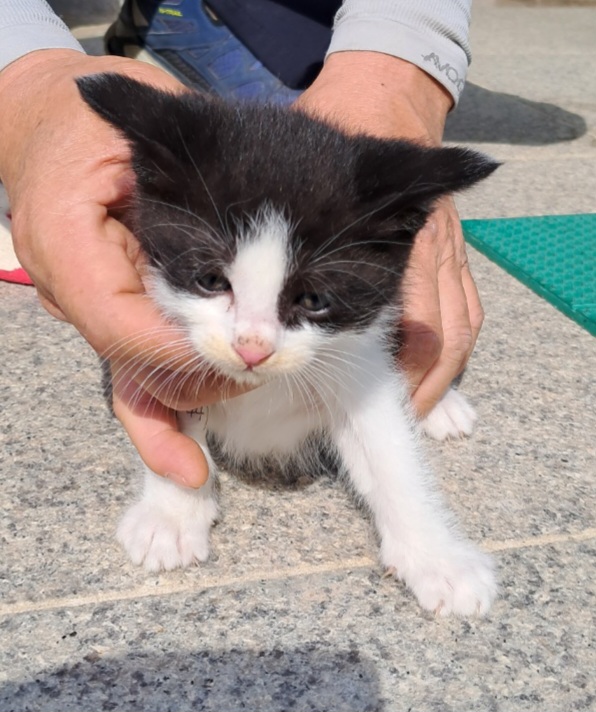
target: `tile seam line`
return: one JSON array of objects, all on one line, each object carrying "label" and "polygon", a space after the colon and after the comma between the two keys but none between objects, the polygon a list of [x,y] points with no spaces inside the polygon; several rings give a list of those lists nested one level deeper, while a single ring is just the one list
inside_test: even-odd
[{"label": "tile seam line", "polygon": [[[224,588],[236,585],[243,585],[265,581],[269,582],[283,579],[368,568],[378,566],[378,561],[370,557],[362,556],[331,565],[300,565],[287,570],[269,572],[260,570],[249,576],[229,577],[220,577],[190,584],[176,584],[156,587],[147,585],[126,591],[110,591],[100,594],[72,597],[61,597],[34,602],[24,601],[0,606],[0,617],[68,608],[72,608],[145,598],[160,597],[185,593],[197,593],[216,588]],[[496,552],[528,548],[536,548],[540,546],[564,543],[588,541],[596,538],[596,528],[590,528],[577,533],[567,534],[550,534],[527,538],[501,541],[483,541],[483,549],[490,552]]]},{"label": "tile seam line", "polygon": [[228,577],[218,577],[190,583],[155,586],[145,585],[126,591],[109,591],[105,593],[72,597],[60,597],[37,602],[20,602],[0,606],[0,616],[72,607],[78,607],[129,600],[173,595],[183,593],[197,593],[215,588],[224,588],[236,585],[254,584],[263,581],[273,581],[312,575],[330,573],[368,567],[376,563],[372,558],[364,556],[344,561],[338,564],[322,565],[313,564],[296,566],[286,570],[267,571],[260,570],[246,576]]},{"label": "tile seam line", "polygon": [[496,552],[516,549],[533,548],[541,546],[564,543],[589,541],[587,540],[596,539],[596,527],[594,528],[589,528],[573,533],[556,533],[539,535],[522,539],[516,539],[500,541],[494,540],[495,541],[487,540],[483,543],[483,548],[490,552]]}]

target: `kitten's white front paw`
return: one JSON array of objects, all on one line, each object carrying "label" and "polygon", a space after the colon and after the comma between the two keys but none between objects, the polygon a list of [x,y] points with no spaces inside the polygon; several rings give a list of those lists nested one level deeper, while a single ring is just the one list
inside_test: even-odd
[{"label": "kitten's white front paw", "polygon": [[436,561],[427,561],[418,566],[412,563],[407,571],[402,571],[394,564],[389,564],[388,568],[396,577],[404,579],[409,588],[413,591],[422,607],[443,617],[452,614],[461,616],[480,615],[486,614],[497,595],[498,589],[492,557],[469,544],[463,542],[455,545],[453,549],[438,556]]},{"label": "kitten's white front paw", "polygon": [[477,416],[474,409],[462,394],[450,388],[444,396],[422,422],[422,428],[429,436],[437,440],[444,440],[451,437],[469,436],[472,432]]},{"label": "kitten's white front paw", "polygon": [[214,503],[204,502],[202,509],[206,509],[211,504],[211,511],[184,513],[168,512],[154,502],[140,501],[132,506],[125,514],[118,528],[117,537],[135,565],[143,565],[149,571],[154,572],[189,566],[207,560],[209,553],[209,532],[216,515],[216,509]]}]

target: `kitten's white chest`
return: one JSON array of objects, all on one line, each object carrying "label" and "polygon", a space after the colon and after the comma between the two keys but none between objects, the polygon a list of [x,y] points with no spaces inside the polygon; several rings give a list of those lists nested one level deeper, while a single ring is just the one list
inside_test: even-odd
[{"label": "kitten's white chest", "polygon": [[288,455],[296,451],[302,441],[314,430],[318,430],[327,423],[329,413],[317,394],[310,388],[298,389],[282,381],[276,380],[226,402],[216,404],[197,412],[179,415],[184,432],[203,443],[207,430],[215,434],[229,451],[237,456]]}]

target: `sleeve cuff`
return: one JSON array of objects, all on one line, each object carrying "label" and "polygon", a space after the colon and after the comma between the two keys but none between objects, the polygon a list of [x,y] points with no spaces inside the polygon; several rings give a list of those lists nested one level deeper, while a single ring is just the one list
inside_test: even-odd
[{"label": "sleeve cuff", "polygon": [[353,13],[342,17],[338,14],[328,54],[344,51],[374,51],[394,56],[410,62],[425,71],[447,89],[457,104],[465,83],[469,62],[469,52],[451,38],[433,28],[421,28],[412,26],[400,21],[370,13]]},{"label": "sleeve cuff", "polygon": [[31,52],[43,49],[70,49],[85,53],[82,47],[67,29],[49,24],[43,27],[37,24],[0,27],[0,71],[14,61]]}]

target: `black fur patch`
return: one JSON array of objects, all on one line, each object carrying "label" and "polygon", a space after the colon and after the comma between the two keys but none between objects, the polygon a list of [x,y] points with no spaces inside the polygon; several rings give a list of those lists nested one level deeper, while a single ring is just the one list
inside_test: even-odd
[{"label": "black fur patch", "polygon": [[[197,278],[209,270],[220,270],[235,258],[239,226],[245,226],[266,204],[286,216],[294,227],[291,236],[292,267],[279,302],[280,320],[292,328],[307,318],[330,330],[360,328],[370,323],[384,306],[394,301],[414,239],[439,196],[467,187],[490,174],[498,164],[477,153],[458,148],[429,148],[403,141],[383,140],[365,136],[349,137],[326,124],[295,110],[264,105],[235,104],[191,91],[176,97],[119,75],[107,74],[77,79],[82,97],[96,112],[122,132],[131,144],[137,183],[136,198],[126,218],[152,263],[161,270],[173,288],[195,292]],[[320,314],[307,314],[295,304],[304,293],[324,294],[331,307]]]}]

